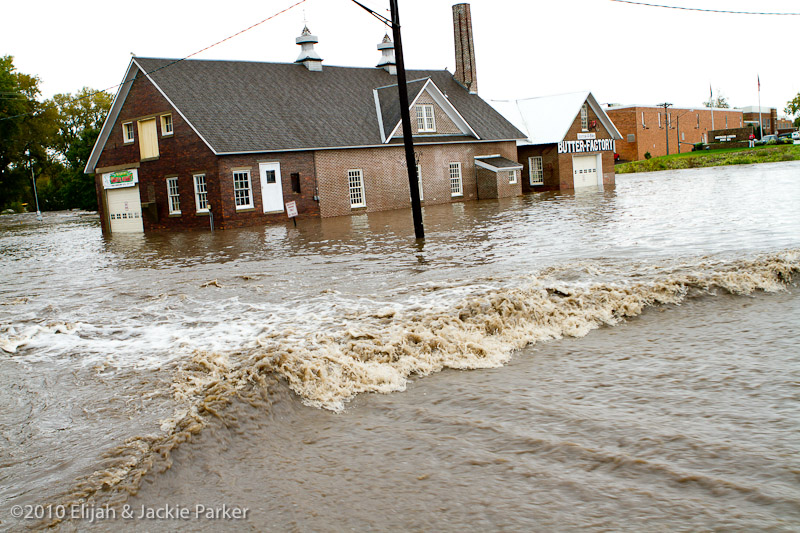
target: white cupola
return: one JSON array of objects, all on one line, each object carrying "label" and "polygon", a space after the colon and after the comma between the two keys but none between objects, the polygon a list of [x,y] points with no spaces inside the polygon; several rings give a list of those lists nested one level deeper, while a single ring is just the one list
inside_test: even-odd
[{"label": "white cupola", "polygon": [[392,75],[397,75],[396,65],[394,45],[387,33],[380,44],[377,45],[377,49],[382,51],[382,55],[377,67],[381,67]]},{"label": "white cupola", "polygon": [[317,36],[311,34],[310,30],[305,26],[300,36],[296,38],[296,44],[301,45],[301,52],[295,62],[298,63],[303,63],[309,71],[322,71],[322,59],[314,49],[314,45],[319,42]]}]

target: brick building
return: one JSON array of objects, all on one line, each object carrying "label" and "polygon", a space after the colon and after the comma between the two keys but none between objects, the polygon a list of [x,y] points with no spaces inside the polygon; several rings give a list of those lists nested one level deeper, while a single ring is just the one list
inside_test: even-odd
[{"label": "brick building", "polygon": [[789,132],[795,130],[792,119],[787,117],[778,117],[778,113],[776,108],[752,106],[741,108],[744,118],[745,124],[750,125],[755,129],[759,126],[763,126],[763,135],[776,134]]},{"label": "brick building", "polygon": [[592,186],[613,185],[615,181],[614,160],[615,144],[621,137],[615,126],[590,92],[578,92],[551,96],[508,101],[491,101],[492,105],[521,130],[526,134],[526,139],[517,142],[517,156],[523,167],[523,192],[533,192],[547,190],[569,190]]},{"label": "brick building", "polygon": [[671,154],[690,151],[693,144],[709,142],[709,132],[715,130],[745,127],[742,110],[722,108],[668,108],[666,112],[663,107],[630,105],[632,106],[612,106],[605,110],[622,136],[616,147],[620,160],[628,161],[645,159],[645,154],[649,152],[653,157],[667,155],[667,143]]},{"label": "brick building", "polygon": [[[286,220],[285,204],[295,202],[300,217],[326,217],[410,207],[410,194],[403,143],[393,45],[388,36],[377,46],[382,55],[376,68],[324,67],[314,47],[318,40],[306,27],[296,41],[302,48],[296,63],[274,63],[133,58],[85,169],[95,175],[103,231],[130,232],[207,228],[211,214],[216,228],[228,228]],[[457,72],[413,70],[406,72],[422,205],[521,195],[516,140],[525,136],[477,95],[477,83],[468,4],[454,5]]]}]

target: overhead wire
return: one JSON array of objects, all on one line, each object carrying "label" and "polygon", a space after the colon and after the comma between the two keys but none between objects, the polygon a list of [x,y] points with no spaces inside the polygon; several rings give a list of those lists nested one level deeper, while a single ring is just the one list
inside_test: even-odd
[{"label": "overhead wire", "polygon": [[[174,60],[151,71],[146,72],[145,75],[149,75],[172,66],[199,54],[240,35],[306,2],[308,0],[300,0],[288,7],[240,31],[206,47],[182,58]],[[83,100],[98,94],[110,91],[121,87],[126,83],[132,83],[133,80],[120,83],[102,90],[93,91],[83,96],[72,99],[65,102],[44,107],[43,109],[48,109]],[[30,112],[23,113],[7,117],[0,118],[0,121],[8,120],[34,114],[35,110]]]},{"label": "overhead wire", "polygon": [[788,16],[800,16],[800,13],[784,12],[761,12],[739,11],[727,10],[711,9],[690,7],[655,4],[648,3],[629,0],[610,0],[616,2],[651,7],[655,7],[671,9],[693,11],[715,13],[733,14],[754,15]]}]

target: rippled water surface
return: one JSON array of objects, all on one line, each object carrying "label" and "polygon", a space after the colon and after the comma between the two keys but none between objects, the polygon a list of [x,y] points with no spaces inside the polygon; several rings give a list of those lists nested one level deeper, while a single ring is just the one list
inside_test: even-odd
[{"label": "rippled water surface", "polygon": [[800,163],[784,163],[617,176],[617,187],[425,208],[425,244],[414,242],[410,211],[399,211],[217,232],[103,237],[92,213],[46,213],[43,224],[30,215],[0,216],[0,528],[38,527],[54,521],[59,529],[219,530],[221,522],[194,515],[189,519],[17,520],[11,515],[14,505],[109,505],[114,509],[229,505],[250,509],[247,518],[225,520],[226,527],[244,530],[647,530],[794,531],[800,528],[800,340],[800,306],[795,285],[800,264]]}]

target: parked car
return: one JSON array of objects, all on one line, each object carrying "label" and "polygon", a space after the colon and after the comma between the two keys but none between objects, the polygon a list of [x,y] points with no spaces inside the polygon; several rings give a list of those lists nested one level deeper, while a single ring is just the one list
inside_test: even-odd
[{"label": "parked car", "polygon": [[796,132],[792,132],[791,136],[793,140],[800,140],[800,131],[794,131]]}]

